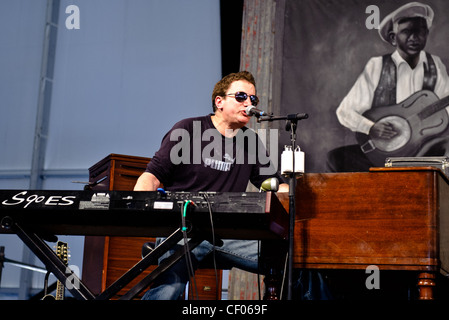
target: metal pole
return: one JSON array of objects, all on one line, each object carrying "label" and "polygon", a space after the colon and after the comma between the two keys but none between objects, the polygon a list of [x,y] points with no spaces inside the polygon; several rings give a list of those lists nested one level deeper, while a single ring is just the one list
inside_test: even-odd
[{"label": "metal pole", "polygon": [[[45,159],[46,141],[47,143],[52,87],[52,83],[53,79],[56,47],[57,33],[59,16],[60,0],[47,0],[47,7],[44,37],[38,100],[34,141],[33,148],[30,178],[30,189],[42,189],[42,175]],[[21,301],[29,298],[32,282],[32,274],[29,270],[23,269],[20,276],[20,285],[18,297]],[[22,260],[24,263],[33,264],[34,260],[34,256],[27,246],[23,246]]]},{"label": "metal pole", "polygon": [[45,160],[46,142],[47,144],[51,99],[53,82],[55,59],[59,14],[60,0],[47,0],[47,9],[42,58],[39,91],[37,110],[35,131],[31,166],[30,185],[30,189],[42,189],[42,174]]}]

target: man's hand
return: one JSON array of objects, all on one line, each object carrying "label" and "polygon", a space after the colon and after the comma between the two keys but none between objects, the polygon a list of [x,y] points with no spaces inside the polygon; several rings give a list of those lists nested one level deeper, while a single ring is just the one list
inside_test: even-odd
[{"label": "man's hand", "polygon": [[134,191],[156,191],[158,187],[159,189],[160,183],[160,182],[153,174],[146,172],[144,172],[138,179],[134,188]]},{"label": "man's hand", "polygon": [[385,122],[377,122],[372,126],[370,130],[369,135],[374,138],[378,138],[387,140],[392,138],[398,134],[399,133],[395,131],[394,127],[391,123]]}]

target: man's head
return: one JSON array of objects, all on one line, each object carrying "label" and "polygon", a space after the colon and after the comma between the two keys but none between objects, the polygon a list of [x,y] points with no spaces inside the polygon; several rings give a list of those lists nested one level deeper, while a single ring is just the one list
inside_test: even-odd
[{"label": "man's head", "polygon": [[213,107],[215,114],[214,119],[218,120],[225,127],[232,130],[239,129],[248,123],[250,116],[245,111],[248,106],[253,105],[257,105],[258,101],[256,94],[255,80],[251,73],[245,71],[234,73],[227,75],[215,85],[212,96]]},{"label": "man's head", "polygon": [[[379,34],[382,40],[392,44],[392,35],[396,35],[399,30],[401,24],[406,23],[412,20],[419,21],[420,27],[426,27],[427,31],[431,28],[434,16],[434,12],[430,6],[417,2],[411,2],[400,7],[385,17],[382,21],[379,26]],[[421,18],[416,20],[415,18]]]},{"label": "man's head", "polygon": [[[253,85],[255,90],[256,83],[255,85],[255,80],[253,76],[250,72],[246,71],[242,71],[237,73],[232,73],[224,77],[218,82],[216,84],[213,90],[212,97],[212,105],[214,113],[217,109],[216,102],[216,98],[221,97],[226,98],[227,91],[228,91],[232,83],[240,80],[248,82]],[[232,98],[234,97],[229,97]]]},{"label": "man's head", "polygon": [[391,44],[396,47],[402,57],[407,60],[407,58],[411,57],[415,57],[419,55],[421,51],[425,48],[429,31],[425,19],[417,17],[419,18],[405,18],[397,22],[389,35]]}]

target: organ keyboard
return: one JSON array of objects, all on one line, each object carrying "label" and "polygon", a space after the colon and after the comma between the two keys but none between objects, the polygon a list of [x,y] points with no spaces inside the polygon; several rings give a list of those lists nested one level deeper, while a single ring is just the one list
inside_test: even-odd
[{"label": "organ keyboard", "polygon": [[[261,239],[286,240],[288,233],[288,215],[275,193],[243,192],[171,192],[162,190],[153,192],[115,191],[76,191],[0,190],[0,218],[1,226],[0,233],[16,233],[58,279],[63,282],[69,277],[76,277],[73,273],[67,274],[66,268],[44,241],[45,237],[56,235],[103,235],[168,237],[165,241],[96,298],[77,278],[81,286],[72,288],[71,294],[81,299],[108,299],[151,264],[156,264],[159,257],[183,239],[184,232],[188,232],[190,240],[188,247],[191,250],[205,240],[210,240],[212,232],[215,239]],[[132,298],[142,290],[162,271],[154,270],[147,282],[132,291],[131,295],[125,295],[123,299]],[[173,263],[180,259],[185,249],[181,249],[179,255],[173,255]],[[184,217],[188,224],[187,231],[180,228]]]},{"label": "organ keyboard", "polygon": [[215,231],[221,238],[239,239],[286,238],[288,231],[288,218],[285,210],[274,193],[266,193],[250,192],[246,193],[232,192],[221,193],[213,192],[164,192],[105,191],[100,192],[90,191],[32,191],[0,190],[0,215],[4,229],[8,229],[8,219],[19,222],[24,227],[28,227],[41,232],[62,235],[89,235],[166,236],[179,226],[185,201],[192,201],[188,208],[188,220],[198,228],[210,228],[210,211],[212,214]]}]

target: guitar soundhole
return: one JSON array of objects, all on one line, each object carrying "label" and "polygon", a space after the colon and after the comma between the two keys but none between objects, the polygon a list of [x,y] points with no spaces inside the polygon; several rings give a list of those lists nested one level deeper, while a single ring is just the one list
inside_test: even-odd
[{"label": "guitar soundhole", "polygon": [[372,141],[377,149],[384,152],[392,152],[397,150],[401,148],[406,145],[409,141],[411,137],[411,130],[409,125],[407,121],[401,117],[395,116],[389,116],[379,120],[378,122],[391,124],[398,133],[396,136],[390,139],[372,138]]}]

